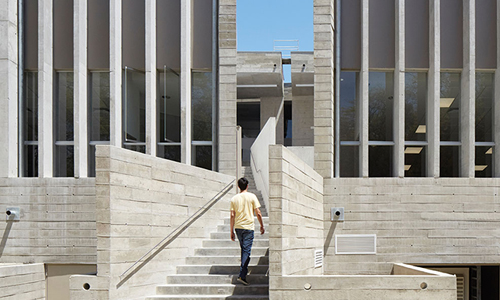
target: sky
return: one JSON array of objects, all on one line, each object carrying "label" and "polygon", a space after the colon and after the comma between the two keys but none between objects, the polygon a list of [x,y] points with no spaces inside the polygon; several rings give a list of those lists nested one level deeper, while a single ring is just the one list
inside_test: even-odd
[{"label": "sky", "polygon": [[[273,51],[273,40],[298,40],[299,51],[313,51],[313,0],[237,0],[237,51]],[[290,82],[289,74],[289,70],[285,69],[285,82]]]}]

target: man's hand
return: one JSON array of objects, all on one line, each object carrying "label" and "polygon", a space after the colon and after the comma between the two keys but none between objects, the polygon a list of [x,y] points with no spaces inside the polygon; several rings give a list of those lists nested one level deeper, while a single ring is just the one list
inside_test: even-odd
[{"label": "man's hand", "polygon": [[234,241],[235,241],[235,235],[234,231],[231,231],[231,240]]},{"label": "man's hand", "polygon": [[260,228],[260,232],[262,236],[265,232],[265,229],[262,225]]}]

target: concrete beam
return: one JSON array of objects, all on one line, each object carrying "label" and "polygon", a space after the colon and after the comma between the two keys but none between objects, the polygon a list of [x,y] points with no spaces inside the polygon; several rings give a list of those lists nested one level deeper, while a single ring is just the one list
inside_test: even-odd
[{"label": "concrete beam", "polygon": [[428,157],[427,160],[427,176],[434,177],[439,177],[440,173],[439,167],[440,157],[440,105],[439,107],[440,99],[440,0],[433,1],[429,1],[429,26],[430,30],[429,37],[430,58],[428,80],[427,123]]},{"label": "concrete beam", "polygon": [[40,0],[38,10],[38,80],[38,123],[38,134],[39,142],[38,146],[39,164],[39,177],[53,177],[53,152],[54,148],[53,133],[53,64],[53,0]]},{"label": "concrete beam", "polygon": [[88,106],[88,97],[87,92],[88,88],[87,67],[87,0],[74,0],[74,90],[74,162],[75,166],[74,173],[74,177],[88,177],[88,114],[87,108]]},{"label": "concrete beam", "polygon": [[360,106],[360,117],[359,119],[361,123],[359,126],[360,130],[360,145],[359,149],[360,167],[359,173],[361,177],[369,177],[368,161],[369,153],[368,143],[369,117],[369,61],[369,0],[362,0],[361,10],[361,17],[362,21],[361,28],[361,67],[359,88]]},{"label": "concrete beam", "polygon": [[394,139],[395,145],[393,150],[394,156],[394,166],[393,175],[396,177],[404,177],[404,167],[405,163],[404,159],[405,123],[398,120],[404,120],[405,112],[405,0],[397,0],[395,8],[395,47],[396,47],[395,51],[396,57],[395,56],[394,87],[394,129]]},{"label": "concrete beam", "polygon": [[191,165],[191,86],[192,50],[191,49],[192,42],[191,35],[191,25],[192,5],[191,0],[182,0],[181,3],[181,74],[180,78],[181,92],[180,90],[181,98],[181,162]]},{"label": "concrete beam", "polygon": [[157,149],[157,112],[156,108],[157,98],[157,81],[156,58],[156,0],[146,0],[145,8],[146,32],[145,38],[146,42],[145,58],[146,60],[146,95],[145,99],[146,103],[146,153],[156,157]]},{"label": "concrete beam", "polygon": [[110,144],[117,147],[122,147],[122,84],[122,4],[122,0],[110,0],[110,124]]}]

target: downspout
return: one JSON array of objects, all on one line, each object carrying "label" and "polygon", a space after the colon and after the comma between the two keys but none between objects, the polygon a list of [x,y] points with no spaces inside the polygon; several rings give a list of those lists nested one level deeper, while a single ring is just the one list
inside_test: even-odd
[{"label": "downspout", "polygon": [[24,31],[24,20],[23,0],[18,0],[18,121],[17,125],[18,129],[18,177],[22,177],[24,168],[24,150],[24,132],[23,121],[24,93],[23,89],[24,73],[24,53],[23,49]]},{"label": "downspout", "polygon": [[340,177],[340,154],[339,156],[340,148],[340,72],[340,50],[341,52],[340,43],[340,35],[341,25],[340,18],[341,0],[336,0],[335,15],[335,101],[335,139],[334,137],[335,145],[334,144],[335,157],[334,161],[335,167],[335,171],[334,175],[336,179]]}]

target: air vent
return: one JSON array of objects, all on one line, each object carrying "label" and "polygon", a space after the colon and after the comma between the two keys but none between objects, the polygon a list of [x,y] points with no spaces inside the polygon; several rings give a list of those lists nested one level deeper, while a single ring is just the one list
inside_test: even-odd
[{"label": "air vent", "polygon": [[376,234],[356,235],[351,235],[345,234],[347,235],[335,235],[335,254],[376,254]]},{"label": "air vent", "polygon": [[314,259],[315,263],[314,267],[317,268],[322,267],[323,265],[323,250],[315,250],[314,255]]},{"label": "air vent", "polygon": [[464,300],[465,298],[465,282],[464,277],[458,276],[460,275],[456,275],[457,287],[457,300]]}]

